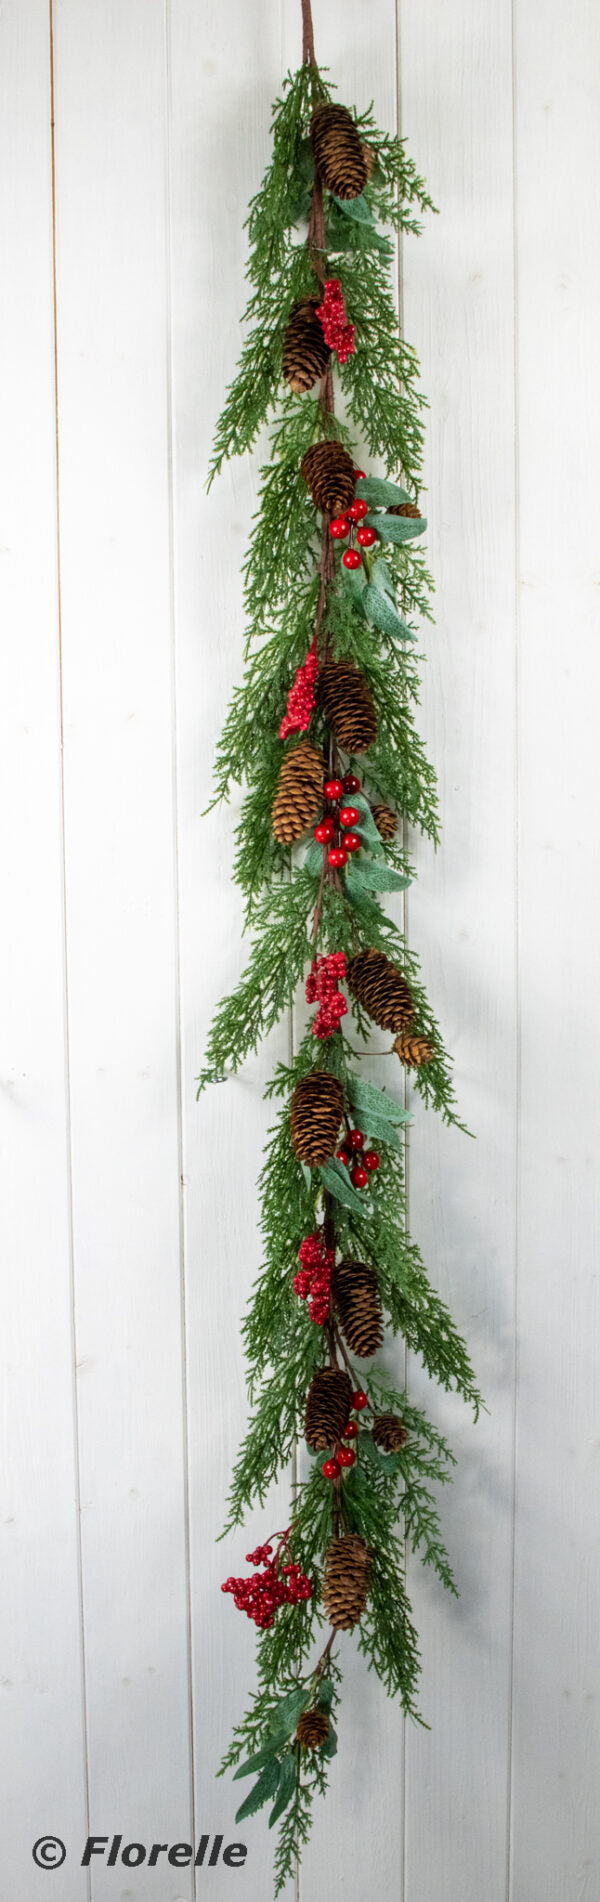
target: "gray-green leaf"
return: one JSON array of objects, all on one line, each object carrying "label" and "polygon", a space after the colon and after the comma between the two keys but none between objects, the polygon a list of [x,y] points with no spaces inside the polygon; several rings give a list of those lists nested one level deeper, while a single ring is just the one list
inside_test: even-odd
[{"label": "gray-green leaf", "polygon": [[351,897],[356,884],[359,888],[371,891],[400,891],[406,889],[412,882],[409,876],[399,872],[393,867],[366,858],[359,861],[353,861],[346,870],[346,884]]},{"label": "gray-green leaf", "polygon": [[376,513],[367,515],[364,519],[365,525],[375,528],[381,539],[400,544],[423,533],[427,526],[427,518],[422,517],[416,518]]},{"label": "gray-green leaf", "polygon": [[362,791],[349,796],[352,805],[356,807],[360,814],[360,820],[359,829],[361,837],[368,843],[370,852],[377,856],[383,855],[384,847],[379,833],[368,801]]},{"label": "gray-green leaf", "polygon": [[355,1213],[369,1216],[372,1212],[372,1204],[365,1200],[364,1192],[359,1193],[353,1188],[344,1165],[333,1160],[331,1162],[320,1167],[319,1172],[324,1188],[340,1203]]},{"label": "gray-green leaf", "polygon": [[415,641],[418,637],[400,617],[394,604],[389,595],[373,584],[369,584],[365,589],[363,599],[364,610],[369,620],[383,632],[395,639]]},{"label": "gray-green leaf", "polygon": [[258,1752],[237,1767],[234,1774],[234,1780],[241,1779],[257,1770],[274,1756],[281,1746],[280,1739],[274,1737]]},{"label": "gray-green leaf", "polygon": [[345,200],[335,197],[335,202],[342,213],[353,221],[364,224],[373,224],[372,212],[362,193],[350,200]]},{"label": "gray-green leaf", "polygon": [[355,606],[362,612],[363,608],[363,599],[366,588],[366,577],[364,568],[349,570],[342,567],[341,576],[343,589],[352,599]]},{"label": "gray-green leaf", "polygon": [[295,1731],[300,1716],[308,1701],[308,1690],[306,1686],[301,1686],[291,1692],[275,1706],[271,1717],[270,1724],[271,1731],[275,1739],[285,1740]]},{"label": "gray-green leaf", "polygon": [[388,480],[371,476],[367,476],[358,480],[356,484],[356,496],[375,506],[397,506],[411,502],[413,498],[405,489]]},{"label": "gray-green leaf", "polygon": [[320,876],[323,862],[323,845],[313,838],[308,845],[306,849],[303,865],[303,869],[307,871],[311,876],[316,877]]},{"label": "gray-green leaf", "polygon": [[272,1758],[263,1770],[261,1775],[251,1791],[236,1813],[235,1822],[239,1823],[262,1807],[276,1791],[280,1782],[281,1764],[277,1758]]},{"label": "gray-green leaf", "polygon": [[352,1106],[366,1113],[369,1111],[385,1121],[398,1125],[408,1122],[410,1118],[404,1106],[389,1096],[370,1081],[353,1072],[348,1072],[347,1091]]},{"label": "gray-green leaf", "polygon": [[294,1796],[298,1773],[298,1766],[296,1757],[292,1754],[286,1754],[282,1760],[279,1785],[274,1806],[269,1817],[269,1828],[273,1827]]},{"label": "gray-green leaf", "polygon": [[332,1704],[334,1692],[334,1686],[332,1680],[328,1679],[323,1679],[321,1683],[318,1700],[318,1707],[329,1713]]},{"label": "gray-green leaf", "polygon": [[322,1753],[324,1757],[331,1759],[337,1754],[338,1743],[337,1734],[334,1727],[330,1724],[328,1736],[323,1747]]}]

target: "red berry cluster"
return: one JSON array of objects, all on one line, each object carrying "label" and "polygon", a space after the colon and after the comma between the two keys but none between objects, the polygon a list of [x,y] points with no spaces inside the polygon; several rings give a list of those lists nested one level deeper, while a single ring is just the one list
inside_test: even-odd
[{"label": "red berry cluster", "polygon": [[287,1545],[287,1534],[283,1536],[272,1559],[272,1543],[260,1545],[252,1552],[246,1555],[247,1562],[261,1568],[247,1577],[236,1578],[230,1577],[220,1586],[222,1591],[233,1595],[236,1608],[244,1611],[261,1630],[272,1626],[276,1612],[283,1603],[295,1604],[312,1597],[312,1584],[297,1563],[289,1562],[281,1567],[281,1556]]},{"label": "red berry cluster", "polygon": [[329,808],[322,820],[314,829],[314,836],[318,843],[328,846],[328,862],[333,869],[342,869],[347,863],[348,855],[360,850],[361,842],[359,834],[352,829],[360,822],[360,811],[348,803],[343,804],[344,794],[349,795],[360,790],[360,780],[354,775],[349,773],[343,779],[331,778],[324,783],[324,796]]},{"label": "red berry cluster", "polygon": [[[350,570],[358,570],[362,565],[362,557],[361,550],[372,548],[378,538],[376,532],[372,527],[364,525],[364,518],[368,512],[368,502],[362,498],[356,498],[342,516],[333,518],[329,525],[330,536],[337,541],[342,541],[350,537],[352,543],[355,530],[358,547],[350,546],[343,555],[343,565]],[[355,481],[361,479],[363,472],[355,468]]]},{"label": "red berry cluster", "polygon": [[[356,1460],[356,1453],[352,1447],[344,1446],[337,1442],[334,1455],[323,1463],[322,1470],[325,1477],[333,1480],[337,1478],[342,1470],[352,1467]],[[354,1411],[360,1412],[369,1405],[367,1394],[360,1389],[352,1394],[352,1407]],[[343,1438],[347,1440],[356,1438],[359,1430],[356,1420],[350,1419],[344,1429]]]},{"label": "red berry cluster", "polygon": [[293,1286],[296,1293],[302,1301],[308,1299],[308,1307],[311,1318],[317,1325],[323,1325],[329,1314],[331,1275],[335,1260],[335,1249],[326,1248],[324,1233],[322,1229],[304,1239],[299,1250],[301,1269],[294,1277]]},{"label": "red berry cluster", "polygon": [[357,1189],[363,1189],[367,1186],[370,1173],[376,1171],[380,1165],[380,1157],[377,1151],[370,1149],[364,1150],[364,1135],[358,1128],[349,1129],[342,1145],[336,1152],[337,1157],[349,1168],[352,1184]]},{"label": "red berry cluster", "polygon": [[316,314],[320,321],[326,343],[330,349],[337,353],[339,363],[344,364],[349,356],[355,352],[355,326],[347,321],[341,284],[339,279],[329,279],[324,284],[324,301],[317,309]]},{"label": "red berry cluster", "polygon": [[306,982],[306,999],[309,1004],[318,1001],[320,1007],[312,1024],[312,1034],[323,1041],[339,1029],[341,1018],[347,1014],[348,1007],[343,994],[339,989],[339,981],[346,976],[346,957],[342,951],[314,958]]},{"label": "red berry cluster", "polygon": [[294,682],[288,693],[287,710],[282,720],[279,730],[279,739],[284,739],[292,732],[308,730],[315,703],[315,694],[318,666],[316,635],[303,664],[297,671]]}]

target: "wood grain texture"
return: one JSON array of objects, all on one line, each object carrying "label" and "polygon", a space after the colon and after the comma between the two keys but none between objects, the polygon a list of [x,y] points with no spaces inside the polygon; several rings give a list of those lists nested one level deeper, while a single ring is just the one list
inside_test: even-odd
[{"label": "wood grain texture", "polygon": [[[59,638],[57,604],[49,39],[47,6],[40,4],[10,4],[0,10],[0,226],[3,266],[0,293],[2,454],[0,468],[0,724],[0,874],[4,923],[0,937],[0,1206],[2,1212],[0,1546],[2,1633],[0,1750],[4,1817],[1,1887],[4,1895],[31,1894],[36,1876],[30,1850],[45,1828],[78,1840],[86,1834],[85,1746],[77,1506],[77,1458],[74,1401],[60,748]],[[69,1896],[79,1902],[87,1895],[86,1872],[74,1870]]]},{"label": "wood grain texture", "polygon": [[[597,1276],[599,1112],[595,1056],[598,1031],[597,986],[600,916],[596,870],[600,790],[596,726],[600,683],[598,529],[600,506],[600,265],[595,237],[600,176],[598,97],[600,23],[595,6],[581,2],[568,17],[549,0],[536,10],[517,4],[515,50],[518,293],[520,718],[519,725],[519,861],[521,1064],[519,1171],[519,1374],[511,1864],[511,1897],[539,1902],[586,1902],[599,1890],[600,1826],[595,1792],[600,1741],[597,1606],[599,1593],[598,1300]],[[576,526],[565,533],[569,507],[575,506]]]},{"label": "wood grain texture", "polygon": [[[54,9],[58,348],[66,873],[73,1151],[73,1201],[89,1762],[94,1815],[128,1840],[185,1840],[192,1829],[178,1108],[176,891],[171,650],[168,380],[167,165],[164,8],[157,0],[83,10],[72,0],[59,0]],[[165,1867],[159,1874],[164,1902],[192,1893],[192,1874]],[[92,1897],[116,1894],[114,1872],[98,1860],[92,1868]],[[136,1897],[155,1895],[156,1875],[152,1869],[135,1873]],[[116,1881],[128,1893],[134,1878],[121,1869]]]},{"label": "wood grain texture", "polygon": [[409,1577],[424,1657],[422,1708],[432,1732],[410,1731],[407,1740],[405,1902],[432,1902],[441,1895],[469,1902],[505,1902],[512,1592],[515,1211],[516,995],[515,934],[515,560],[512,72],[510,10],[499,0],[483,11],[471,0],[460,0],[449,10],[435,0],[424,12],[401,6],[402,131],[441,213],[404,245],[405,332],[419,350],[428,400],[426,464],[428,543],[436,586],[436,627],[426,631],[422,729],[440,780],[442,843],[440,855],[418,846],[418,882],[408,894],[409,939],[423,961],[425,980],[451,1052],[461,1113],[478,1140],[474,1144],[423,1113],[417,1097],[410,1139],[410,1222],[431,1274],[467,1339],[487,1408],[476,1429],[461,1403],[444,1399],[413,1369],[410,1382],[446,1429],[459,1461],[454,1481],[441,1501],[443,1526],[461,1595],[457,1604],[411,1559]]}]

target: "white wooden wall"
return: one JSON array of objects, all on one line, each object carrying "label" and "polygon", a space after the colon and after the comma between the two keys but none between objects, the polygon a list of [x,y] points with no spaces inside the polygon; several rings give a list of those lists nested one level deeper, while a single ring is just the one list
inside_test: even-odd
[{"label": "white wooden wall", "polygon": [[[267,159],[270,103],[300,48],[297,0],[52,0],[4,0],[0,10],[2,781],[1,1089],[3,1553],[1,1902],[190,1900],[191,1872],[78,1866],[87,1831],[174,1842],[211,1830],[249,1843],[246,1870],[204,1870],[195,1892],[213,1902],[268,1902],[271,1848],[263,1817],[235,1830],[235,1791],[213,1772],[251,1679],[253,1635],[218,1587],[249,1541],[215,1548],[229,1472],[246,1411],[238,1321],[258,1260],[254,1185],[266,1119],[261,1085],[288,1040],[286,1024],[241,1078],[195,1105],[194,1081],[214,1004],[242,967],[239,901],[229,881],[234,813],[203,819],[216,737],[241,660],[240,564],[255,496],[256,468],[234,464],[208,499],[203,484],[217,406],[238,354],[244,263],[243,216]],[[442,1513],[462,1592],[456,1605],[411,1561],[410,1584],[423,1644],[425,1732],[409,1728],[357,1665],[350,1666],[339,1757],[300,1880],[301,1902],[594,1902],[600,1892],[598,1600],[600,1589],[598,1309],[595,1258],[600,1102],[597,1080],[600,403],[600,17],[595,0],[371,0],[313,0],[318,49],[346,97],[401,128],[442,212],[403,252],[405,330],[420,352],[428,397],[427,484],[439,624],[429,634],[422,725],[440,775],[445,841],[438,857],[420,846],[407,923],[457,1064],[459,1097],[476,1145],[418,1114],[410,1148],[411,1223],[437,1282],[467,1334],[490,1410],[476,1430],[459,1404],[431,1396],[460,1458]],[[65,1839],[68,1861],[52,1875],[34,1868],[32,1842],[51,1830]]]}]

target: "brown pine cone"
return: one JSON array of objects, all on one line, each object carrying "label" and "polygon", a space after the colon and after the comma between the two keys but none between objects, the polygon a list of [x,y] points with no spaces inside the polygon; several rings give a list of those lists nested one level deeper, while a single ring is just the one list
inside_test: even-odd
[{"label": "brown pine cone", "polygon": [[393,1047],[402,1062],[408,1067],[419,1067],[431,1061],[435,1054],[434,1049],[425,1037],[417,1034],[401,1033],[395,1040]]},{"label": "brown pine cone", "polygon": [[316,168],[325,186],[338,198],[348,200],[355,198],[362,192],[367,181],[367,166],[358,130],[349,112],[343,105],[326,103],[315,109],[311,124],[311,136]]},{"label": "brown pine cone", "polygon": [[401,1418],[390,1412],[376,1417],[372,1427],[372,1437],[378,1447],[385,1453],[394,1453],[400,1451],[406,1443],[408,1438],[407,1428]]},{"label": "brown pine cone", "polygon": [[379,834],[384,842],[392,842],[397,834],[398,818],[396,813],[384,803],[373,805],[372,815]]},{"label": "brown pine cone", "polygon": [[368,1015],[384,1030],[401,1031],[407,1027],[415,1013],[410,989],[403,975],[381,951],[370,948],[359,953],[350,963],[347,970],[347,981],[353,994]]},{"label": "brown pine cone", "polygon": [[360,1619],[365,1609],[367,1599],[370,1564],[370,1554],[364,1541],[356,1533],[345,1533],[341,1538],[333,1539],[329,1546],[326,1556],[323,1581],[323,1605],[330,1624],[337,1630],[351,1630]]},{"label": "brown pine cone", "polygon": [[316,1167],[330,1160],[336,1145],[344,1108],[344,1091],[341,1082],[327,1071],[315,1069],[297,1083],[292,1095],[290,1111],[292,1142],[297,1159],[311,1167]]},{"label": "brown pine cone", "polygon": [[347,753],[363,754],[377,737],[377,723],[374,704],[370,688],[361,673],[352,663],[344,661],[327,661],[321,669],[318,682],[318,698],[328,724],[332,729],[339,743]]},{"label": "brown pine cone", "polygon": [[325,372],[330,358],[330,349],[325,340],[322,326],[316,314],[319,298],[302,298],[293,307],[284,332],[282,369],[284,377],[293,392],[299,394],[308,391]]},{"label": "brown pine cone", "polygon": [[372,1268],[361,1262],[343,1259],[332,1271],[331,1284],[334,1303],[343,1335],[350,1350],[360,1358],[370,1358],[382,1344],[384,1336],[381,1305],[377,1278]]},{"label": "brown pine cone", "polygon": [[355,478],[353,460],[338,439],[330,438],[311,445],[302,458],[300,468],[310,493],[314,506],[324,514],[332,517],[341,516],[354,500]]},{"label": "brown pine cone", "polygon": [[398,505],[391,506],[385,511],[390,514],[415,519],[421,519],[421,512],[420,507],[411,502]]},{"label": "brown pine cone", "polygon": [[314,1708],[304,1711],[301,1715],[297,1725],[296,1740],[304,1750],[313,1752],[322,1747],[329,1733],[329,1719],[326,1712],[318,1708]]},{"label": "brown pine cone", "polygon": [[352,1401],[352,1384],[346,1370],[336,1367],[325,1367],[314,1371],[306,1402],[305,1413],[305,1435],[309,1446],[316,1452],[328,1450],[341,1439],[351,1411]]},{"label": "brown pine cone", "polygon": [[272,812],[272,833],[279,844],[288,845],[301,838],[317,816],[322,802],[324,774],[324,757],[306,738],[283,755]]},{"label": "brown pine cone", "polygon": [[367,181],[371,177],[375,167],[377,156],[376,151],[368,143],[362,142],[361,148],[365,164],[367,176]]}]

